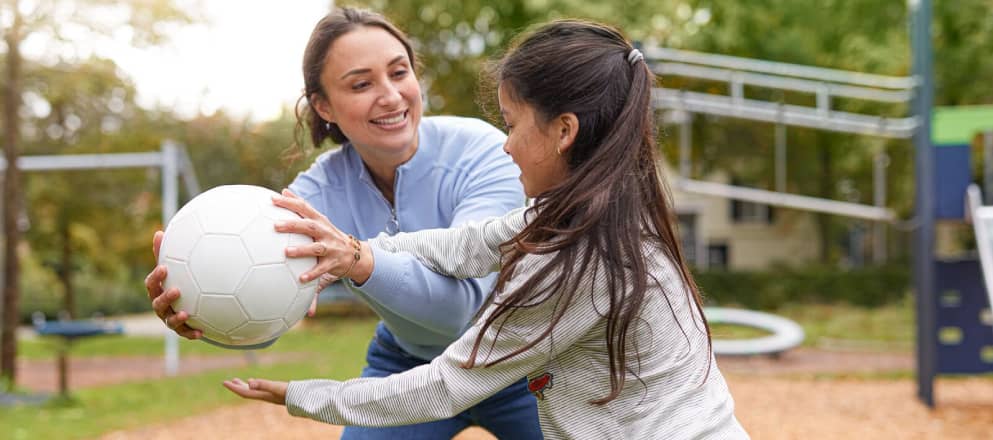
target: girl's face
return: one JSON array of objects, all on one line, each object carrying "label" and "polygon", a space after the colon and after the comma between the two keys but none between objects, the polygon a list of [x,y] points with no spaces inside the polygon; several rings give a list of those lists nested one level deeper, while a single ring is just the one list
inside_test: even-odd
[{"label": "girl's face", "polygon": [[563,181],[568,175],[568,167],[566,159],[563,155],[571,145],[572,138],[566,139],[567,143],[563,145],[562,128],[560,118],[555,118],[547,124],[541,124],[533,107],[512,97],[508,92],[505,85],[501,84],[498,89],[498,100],[502,116],[505,122],[508,135],[504,148],[521,170],[520,180],[528,197],[535,197]]},{"label": "girl's face", "polygon": [[387,31],[378,27],[364,26],[353,30],[337,38],[329,48],[321,78],[321,84],[327,95],[325,100],[318,97],[314,105],[323,119],[335,123],[360,152],[386,158],[401,156],[404,161],[417,149],[417,129],[422,109],[420,89],[405,48],[399,40]]}]

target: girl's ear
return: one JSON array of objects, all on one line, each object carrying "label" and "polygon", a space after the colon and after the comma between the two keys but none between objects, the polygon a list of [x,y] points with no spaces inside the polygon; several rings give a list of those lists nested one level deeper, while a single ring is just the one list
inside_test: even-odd
[{"label": "girl's ear", "polygon": [[329,102],[325,97],[318,93],[315,93],[309,96],[309,101],[319,116],[325,121],[335,123],[334,112]]},{"label": "girl's ear", "polygon": [[555,118],[555,128],[557,132],[558,143],[556,149],[560,155],[568,151],[574,145],[579,129],[579,124],[577,116],[573,113],[564,113]]}]

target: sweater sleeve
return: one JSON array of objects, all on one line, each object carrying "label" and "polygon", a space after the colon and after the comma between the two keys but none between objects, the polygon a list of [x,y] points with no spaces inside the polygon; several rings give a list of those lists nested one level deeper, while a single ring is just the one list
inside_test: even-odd
[{"label": "sweater sleeve", "polygon": [[[289,414],[334,424],[369,426],[392,426],[424,422],[452,417],[533,372],[538,372],[554,357],[587,336],[600,319],[590,298],[592,283],[585,282],[551,335],[526,351],[492,365],[487,363],[509,355],[529,342],[525,335],[540,335],[547,327],[551,316],[562,304],[552,299],[532,306],[519,308],[508,318],[501,318],[498,324],[485,330],[480,342],[478,355],[472,368],[463,368],[462,364],[468,360],[476,339],[482,329],[481,319],[432,362],[407,371],[380,378],[362,378],[345,381],[321,380],[291,381],[287,390],[286,403]],[[541,269],[532,259],[511,284],[517,285]],[[450,254],[453,261],[462,255]],[[489,315],[493,311],[492,306],[484,314]]]},{"label": "sweater sleeve", "polygon": [[[431,270],[409,253],[386,253],[374,249],[376,268],[365,283],[359,286],[347,281],[343,285],[373,305],[391,329],[403,329],[408,322],[443,336],[445,346],[460,335],[492,289],[496,277],[483,273],[474,277],[452,278]],[[446,227],[455,227],[501,215],[523,205],[524,195],[518,178],[519,170],[502,150],[505,135],[488,124],[469,119],[459,121],[460,130],[466,133],[464,151],[455,165],[463,170],[453,182],[453,201],[451,221]],[[432,357],[439,351],[432,351]],[[433,209],[426,206],[420,209]]]},{"label": "sweater sleeve", "polygon": [[483,221],[468,223],[458,228],[425,230],[409,233],[402,233],[392,236],[382,234],[369,241],[377,257],[385,251],[391,253],[410,253],[431,270],[449,276],[461,279],[484,276],[499,269],[501,258],[499,246],[510,239],[524,228],[526,224],[525,215],[528,208],[524,207],[513,210],[502,217],[491,218]]}]

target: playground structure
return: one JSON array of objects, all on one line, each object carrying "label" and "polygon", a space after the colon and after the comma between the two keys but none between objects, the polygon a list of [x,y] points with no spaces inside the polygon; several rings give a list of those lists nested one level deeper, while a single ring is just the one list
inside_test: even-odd
[{"label": "playground structure", "polygon": [[[878,154],[874,159],[874,205],[866,205],[787,193],[786,130],[789,126],[896,139],[910,139],[914,147],[916,184],[915,215],[908,223],[914,226],[913,267],[917,308],[917,374],[918,396],[927,406],[934,406],[933,381],[938,374],[993,372],[993,314],[990,310],[993,295],[982,295],[984,275],[987,285],[993,285],[993,211],[971,207],[986,274],[975,259],[952,262],[936,260],[934,249],[936,218],[963,219],[966,187],[971,179],[967,147],[935,148],[943,142],[940,136],[932,137],[932,121],[959,110],[941,109],[933,113],[933,89],[930,0],[909,1],[913,76],[895,77],[652,47],[641,47],[652,70],[664,77],[678,76],[698,80],[727,82],[727,93],[675,90],[662,87],[653,90],[654,106],[663,112],[664,122],[679,126],[679,150],[674,187],[688,193],[876,221],[873,249],[877,261],[885,257],[885,224],[899,220],[886,206],[885,177],[886,157]],[[691,125],[694,114],[707,114],[775,124],[775,170],[773,191],[692,179],[691,173]],[[908,105],[911,110],[909,116],[893,118],[833,110],[832,97]],[[815,106],[791,105],[745,96],[746,87],[814,94]],[[993,129],[993,112],[976,114],[965,110],[971,116],[945,117],[958,136],[970,136],[979,129]],[[987,203],[993,201],[993,131],[984,136],[984,181]],[[767,323],[745,315],[732,323],[768,329]],[[753,342],[751,349],[758,353],[773,346],[770,340]]]},{"label": "playground structure", "polygon": [[67,398],[69,389],[68,380],[68,356],[72,345],[76,340],[103,335],[119,335],[124,333],[121,323],[107,322],[99,320],[46,321],[44,315],[36,311],[33,315],[33,322],[35,330],[39,335],[59,338],[57,361],[59,392],[63,398]]},{"label": "playground structure", "polygon": [[704,312],[710,324],[730,324],[755,328],[770,332],[771,335],[748,339],[723,340],[714,338],[713,343],[713,350],[715,354],[735,356],[743,356],[764,355],[777,356],[801,344],[805,336],[802,327],[794,321],[767,313],[748,310],[714,307],[705,307]]},{"label": "playground structure", "polygon": [[[943,255],[933,258],[931,264],[935,273],[935,295],[928,304],[932,315],[921,321],[932,323],[929,335],[934,342],[919,347],[919,353],[931,360],[918,370],[919,379],[930,383],[938,374],[973,374],[993,371],[993,313],[990,306],[993,302],[993,206],[988,205],[993,183],[993,106],[939,107],[934,111],[934,130],[932,134],[935,185],[932,189],[935,197],[935,216],[939,224],[953,225],[971,222],[975,237],[975,250],[966,250],[955,255]],[[972,181],[971,157],[975,140],[982,144],[983,189]]]},{"label": "playground structure", "polygon": [[[186,191],[190,198],[200,193],[200,187],[189,157],[184,147],[171,141],[162,142],[161,152],[95,154],[22,156],[18,161],[18,168],[25,172],[71,170],[102,170],[126,168],[147,168],[160,169],[162,178],[162,221],[165,226],[178,209],[179,201],[179,182],[181,177]],[[44,335],[60,336],[66,341],[60,353],[60,359],[63,363],[71,339],[99,333],[114,333],[116,328],[97,325],[83,321],[72,321],[57,323],[36,322],[36,331]],[[178,371],[179,360],[178,337],[174,332],[166,332],[165,341],[165,373],[174,376]],[[0,171],[6,170],[6,161],[0,158]]]},{"label": "playground structure", "polygon": [[[677,174],[672,180],[674,188],[690,194],[735,200],[875,221],[874,254],[877,260],[885,258],[885,223],[896,221],[896,214],[886,207],[885,166],[887,159],[883,153],[877,153],[874,162],[874,206],[787,193],[787,127],[800,127],[889,138],[904,139],[911,137],[917,124],[915,117],[891,118],[833,110],[831,104],[834,97],[907,105],[913,96],[914,78],[894,77],[654,47],[643,47],[646,58],[653,70],[665,79],[675,76],[696,80],[726,82],[726,94],[697,92],[660,87],[653,90],[654,106],[663,112],[663,122],[679,126],[679,141]],[[691,174],[692,123],[695,113],[775,123],[775,189],[767,190],[695,179]],[[804,335],[801,327],[790,320],[761,312],[708,307],[707,316],[713,322],[753,327],[768,331],[773,335],[745,340],[714,340],[714,353],[727,355],[777,355],[802,343]],[[746,87],[813,94],[817,98],[815,107],[781,103],[745,96]],[[700,228],[694,227],[696,244],[704,243]]]}]

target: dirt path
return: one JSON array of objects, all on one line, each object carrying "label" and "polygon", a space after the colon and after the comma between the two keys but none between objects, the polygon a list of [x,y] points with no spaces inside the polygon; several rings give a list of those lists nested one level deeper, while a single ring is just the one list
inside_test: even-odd
[{"label": "dirt path", "polygon": [[[128,357],[78,357],[69,359],[69,390],[126,382],[165,378],[162,356],[130,356]],[[18,364],[18,385],[32,391],[53,392],[57,390],[57,368],[53,360],[27,360],[19,359]],[[183,357],[179,370],[179,375],[192,374],[217,369],[242,367],[253,361],[245,356],[202,356],[188,355]],[[269,354],[256,354],[254,361],[261,365],[266,365],[298,359],[303,359],[305,355]]]},{"label": "dirt path", "polygon": [[[252,402],[223,408],[204,414],[136,430],[112,432],[100,438],[100,440],[166,440],[195,438],[199,440],[222,440],[237,439],[241,440],[296,439],[338,439],[343,428],[287,415],[284,407],[258,402]],[[456,436],[454,440],[491,440],[495,438],[485,431],[477,428],[469,428]]]},{"label": "dirt path", "polygon": [[810,439],[885,439],[922,440],[926,439],[987,440],[993,437],[993,377],[937,381],[936,389],[937,403],[935,411],[929,410],[916,399],[916,387],[913,380],[840,380],[786,379],[729,375],[728,382],[736,402],[736,414],[754,439]]},{"label": "dirt path", "polygon": [[[732,375],[727,378],[736,401],[738,418],[754,439],[773,440],[832,440],[842,438],[920,440],[943,439],[968,440],[988,440],[993,429],[993,378],[939,381],[936,391],[939,398],[937,410],[930,411],[914,399],[914,386],[911,380],[875,381],[792,379]],[[342,428],[288,416],[282,407],[260,403],[250,403],[224,408],[205,414],[137,430],[110,433],[100,440],[163,440],[194,437],[198,438],[279,439],[338,438]],[[468,430],[457,436],[457,440],[480,440],[494,438],[480,430]]]},{"label": "dirt path", "polygon": [[[963,440],[988,440],[993,430],[993,379],[983,378],[941,381],[937,385],[938,408],[931,412],[915,400],[912,380],[877,381],[790,379],[728,375],[729,384],[736,400],[737,416],[754,439],[782,440],[889,439],[914,440],[948,439]],[[235,438],[247,440],[258,439],[304,439],[311,438],[334,439],[340,435],[340,428],[289,416],[282,407],[260,403],[249,403],[223,408],[209,413],[135,430],[110,433],[100,440],[161,440],[185,438],[216,439]],[[494,438],[480,430],[468,430],[457,436],[457,440],[481,440]]]},{"label": "dirt path", "polygon": [[[722,358],[718,362],[729,383],[736,402],[737,416],[755,439],[919,439],[989,440],[993,431],[993,376],[938,380],[936,385],[937,409],[929,410],[917,401],[913,379],[864,380],[837,378],[823,379],[825,373],[881,373],[912,370],[913,364],[910,354],[890,353],[838,352],[800,348],[779,358]],[[208,439],[338,438],[341,428],[288,416],[282,407],[258,403],[247,403],[222,408],[206,413],[133,430],[108,433],[101,440],[146,440],[192,438]],[[105,384],[162,377],[161,357],[143,358],[105,358],[73,359],[71,382],[73,389]],[[51,362],[34,361],[21,363],[22,385],[34,390],[53,390],[55,382],[55,370]],[[246,364],[243,357],[190,357],[183,357],[182,373],[187,374],[217,368],[228,368]],[[459,440],[493,439],[482,430],[469,430],[458,436]],[[257,359],[261,363],[276,362],[275,358],[264,354]]]}]

